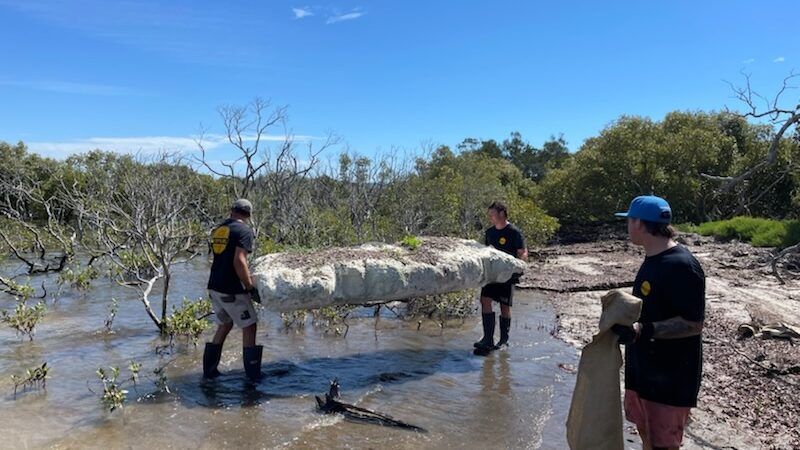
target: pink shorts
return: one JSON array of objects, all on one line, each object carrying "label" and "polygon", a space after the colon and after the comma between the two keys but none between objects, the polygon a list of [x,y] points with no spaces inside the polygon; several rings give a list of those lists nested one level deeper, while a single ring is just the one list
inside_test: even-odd
[{"label": "pink shorts", "polygon": [[647,434],[653,446],[658,447],[679,447],[682,442],[684,429],[688,421],[690,409],[689,407],[678,407],[650,401],[640,398],[636,391],[625,390],[624,405],[626,419],[636,425],[642,432]]}]

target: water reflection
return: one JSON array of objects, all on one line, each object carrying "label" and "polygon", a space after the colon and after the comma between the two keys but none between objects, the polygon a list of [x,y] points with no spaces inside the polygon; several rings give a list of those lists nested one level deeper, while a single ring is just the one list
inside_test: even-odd
[{"label": "water reflection", "polygon": [[512,391],[511,387],[512,383],[510,365],[509,361],[510,357],[509,349],[503,349],[494,352],[487,357],[482,367],[480,380],[483,392],[488,393],[494,393],[504,396],[511,396]]}]

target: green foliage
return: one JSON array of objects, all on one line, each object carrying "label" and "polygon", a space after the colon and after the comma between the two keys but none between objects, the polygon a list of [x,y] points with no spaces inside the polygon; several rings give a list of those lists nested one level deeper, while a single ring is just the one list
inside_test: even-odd
[{"label": "green foliage", "polygon": [[781,221],[769,219],[740,216],[728,220],[708,222],[692,227],[682,227],[683,230],[696,232],[706,236],[713,236],[723,239],[736,239],[750,243],[757,247],[777,247],[781,248],[790,246],[800,242],[800,220],[787,220]]},{"label": "green foliage", "polygon": [[68,284],[73,288],[80,291],[87,291],[91,285],[91,282],[97,278],[101,273],[95,268],[90,266],[83,269],[77,268],[74,269],[70,268],[65,269],[59,274],[58,283],[62,285]]},{"label": "green foliage", "polygon": [[[112,366],[107,369],[101,367],[97,369],[96,374],[103,386],[103,391],[100,395],[100,401],[102,405],[109,413],[122,408],[128,399],[129,390],[125,386],[132,385],[136,390],[140,379],[140,374],[143,366],[135,361],[129,361],[128,368],[129,376],[124,379],[120,379],[121,371],[119,367]],[[164,392],[169,393],[168,379],[165,372],[166,366],[159,366],[153,370],[154,379],[147,378],[154,383],[159,392]]]},{"label": "green foliage", "polygon": [[134,361],[130,361],[128,367],[131,374],[131,380],[135,386],[139,379],[139,374],[141,370],[141,364]]},{"label": "green foliage", "polygon": [[356,307],[353,305],[345,305],[341,306],[331,306],[311,311],[314,323],[325,327],[326,332],[332,332],[337,336],[346,337],[349,327],[346,320]]},{"label": "green foliage", "polygon": [[288,312],[282,312],[280,315],[283,325],[285,329],[289,329],[293,327],[302,328],[304,327],[306,318],[308,314],[307,310],[300,309]]},{"label": "green foliage", "polygon": [[463,153],[471,153],[492,159],[504,159],[513,164],[525,177],[539,183],[550,170],[557,168],[564,164],[570,157],[566,142],[563,136],[556,137],[552,136],[540,149],[523,140],[520,132],[512,132],[509,138],[499,144],[493,139],[481,141],[474,138],[467,138],[456,147]]},{"label": "green foliage", "polygon": [[511,198],[508,204],[510,218],[515,225],[519,228],[529,245],[534,244],[541,244],[546,242],[559,230],[559,223],[557,219],[548,215],[531,200],[517,196]]},{"label": "green foliage", "polygon": [[455,319],[464,318],[470,316],[475,313],[479,291],[475,289],[468,289],[466,290],[426,296],[422,297],[409,299],[407,303],[407,314],[411,317],[417,317],[424,316],[438,321],[442,328],[448,319]]},{"label": "green foliage", "polygon": [[176,337],[181,337],[185,338],[194,345],[196,345],[200,335],[211,325],[207,318],[212,312],[212,306],[210,300],[206,298],[193,301],[184,298],[179,308],[173,307],[173,312],[168,317],[166,321],[166,333],[170,338],[170,343]]},{"label": "green foliage", "polygon": [[14,388],[14,398],[16,399],[17,394],[20,387],[24,390],[27,390],[33,388],[46,390],[46,382],[50,369],[45,361],[42,365],[27,369],[24,375],[19,375],[13,374],[11,377]]},{"label": "green foliage", "polygon": [[13,312],[3,311],[0,314],[0,321],[14,329],[20,334],[27,336],[31,342],[34,338],[35,327],[42,319],[46,313],[46,307],[44,303],[39,302],[33,307],[27,305],[27,299],[17,299],[17,304]]},{"label": "green foliage", "polygon": [[114,266],[114,272],[126,279],[132,278],[137,275],[144,277],[151,277],[156,274],[149,261],[154,260],[155,256],[151,252],[147,253],[141,250],[125,250],[117,252],[118,264]]},{"label": "green foliage", "polygon": [[[409,205],[418,221],[416,226],[406,227],[419,235],[446,235],[474,239],[479,238],[487,225],[487,207],[494,200],[505,200],[509,205],[509,219],[514,223],[526,221],[522,231],[528,235],[530,244],[542,243],[551,236],[554,229],[554,221],[535,204],[536,184],[527,178],[510,161],[490,157],[480,152],[466,152],[455,156],[447,147],[440,147],[432,156],[430,161],[418,161],[417,173],[411,181],[415,182],[414,188],[424,194],[417,204]],[[519,214],[513,209],[514,204],[525,210]]]},{"label": "green foliage", "polygon": [[[55,237],[42,228],[39,223],[27,223],[26,226],[18,220],[14,220],[0,216],[0,230],[14,247],[24,254],[33,254],[41,252],[42,248],[36,243],[37,236],[46,250],[51,250],[68,251],[72,249],[64,249],[60,242],[55,239]],[[0,251],[4,256],[11,253],[12,249],[4,239],[0,237]],[[64,231],[56,225],[53,230],[60,232],[59,236],[67,240],[69,239]]]},{"label": "green foliage", "polygon": [[103,385],[103,391],[100,400],[105,409],[112,412],[123,407],[127,398],[128,390],[123,389],[124,382],[118,379],[120,375],[120,369],[117,367],[110,367],[108,372],[103,368],[98,368],[96,374]]},{"label": "green foliage", "polygon": [[416,250],[422,243],[421,239],[417,237],[412,235],[408,235],[403,238],[400,242],[401,245],[407,248],[412,251]]},{"label": "green foliage", "polygon": [[261,255],[283,252],[286,248],[284,246],[274,241],[269,237],[263,234],[257,238],[257,242],[258,252]]},{"label": "green foliage", "polygon": [[0,277],[0,288],[3,288],[0,292],[4,292],[15,297],[20,300],[26,301],[35,293],[35,289],[29,284],[22,284],[10,279]]},{"label": "green foliage", "polygon": [[791,171],[791,163],[800,156],[800,147],[786,139],[781,145],[776,165],[765,169],[752,180],[730,194],[718,195],[719,183],[702,177],[702,173],[726,176],[734,176],[764,158],[772,135],[770,127],[748,124],[744,119],[728,113],[706,113],[672,112],[659,122],[637,117],[622,117],[595,137],[588,139],[574,156],[561,167],[550,172],[540,185],[539,196],[546,211],[564,221],[573,222],[610,220],[614,212],[625,210],[633,197],[644,194],[655,194],[668,199],[677,220],[697,223],[705,221],[711,216],[727,216],[737,211],[738,197],[754,200],[750,209],[751,214],[780,217],[792,214],[791,198],[796,186],[786,173]]}]

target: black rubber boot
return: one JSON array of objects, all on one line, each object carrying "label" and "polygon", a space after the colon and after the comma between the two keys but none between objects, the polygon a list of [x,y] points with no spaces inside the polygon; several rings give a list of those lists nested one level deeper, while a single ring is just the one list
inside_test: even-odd
[{"label": "black rubber boot", "polygon": [[208,342],[205,345],[203,357],[203,377],[209,379],[215,378],[221,375],[217,368],[221,358],[222,344],[215,344]]},{"label": "black rubber boot", "polygon": [[508,345],[510,324],[511,324],[511,317],[508,318],[501,316],[499,320],[500,328],[500,339],[495,347],[500,347],[504,345]]},{"label": "black rubber boot", "polygon": [[484,334],[483,338],[479,341],[474,343],[474,348],[494,348],[494,334],[496,318],[494,312],[490,313],[482,313],[482,321]]},{"label": "black rubber boot", "polygon": [[263,346],[259,345],[256,346],[243,348],[243,362],[246,375],[249,380],[255,382],[260,380],[263,376],[261,369]]}]

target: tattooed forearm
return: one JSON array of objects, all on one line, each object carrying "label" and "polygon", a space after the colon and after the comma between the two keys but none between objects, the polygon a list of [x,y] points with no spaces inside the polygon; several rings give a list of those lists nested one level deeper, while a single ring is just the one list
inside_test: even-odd
[{"label": "tattooed forearm", "polygon": [[703,326],[703,321],[699,322],[689,321],[680,317],[675,317],[667,320],[654,323],[654,332],[653,337],[657,339],[675,339],[698,335],[701,333]]}]

